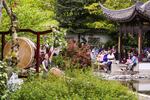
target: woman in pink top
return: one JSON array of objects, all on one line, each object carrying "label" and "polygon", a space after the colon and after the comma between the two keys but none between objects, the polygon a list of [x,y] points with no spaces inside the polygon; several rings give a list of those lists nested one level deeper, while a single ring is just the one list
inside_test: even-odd
[{"label": "woman in pink top", "polygon": [[103,63],[103,60],[104,54],[102,50],[98,55],[97,57],[97,61],[101,63]]}]

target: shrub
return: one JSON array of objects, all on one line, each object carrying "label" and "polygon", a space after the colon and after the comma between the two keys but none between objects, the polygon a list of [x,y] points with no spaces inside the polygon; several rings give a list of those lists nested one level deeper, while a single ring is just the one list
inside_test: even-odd
[{"label": "shrub", "polygon": [[6,83],[7,85],[7,81],[8,77],[6,71],[6,64],[4,62],[0,61],[0,100],[5,100],[6,99],[8,94],[7,95],[8,92],[7,87]]},{"label": "shrub", "polygon": [[57,66],[59,66],[59,68],[65,69],[65,61],[63,56],[61,55],[57,55],[59,56],[54,56],[52,60],[53,64]]},{"label": "shrub", "polygon": [[11,95],[10,99],[13,100],[57,100],[55,99],[60,100],[136,100],[136,96],[130,93],[129,93],[128,89],[124,87],[120,84],[116,82],[112,81],[111,82],[109,81],[103,80],[100,78],[93,76],[91,72],[89,71],[73,70],[71,71],[66,71],[66,76],[73,77],[71,78],[59,78],[49,74],[48,78],[46,79],[39,78],[29,82],[27,82],[21,87],[23,88],[19,90]]},{"label": "shrub", "polygon": [[83,44],[80,46],[78,46],[76,41],[74,40],[69,40],[68,42],[68,46],[67,47],[65,52],[64,50],[64,54],[63,52],[65,58],[67,58],[71,60],[71,65],[72,65],[76,66],[76,64],[80,64],[78,66],[80,68],[88,68],[86,67],[91,66],[90,51],[90,46],[87,44]]}]

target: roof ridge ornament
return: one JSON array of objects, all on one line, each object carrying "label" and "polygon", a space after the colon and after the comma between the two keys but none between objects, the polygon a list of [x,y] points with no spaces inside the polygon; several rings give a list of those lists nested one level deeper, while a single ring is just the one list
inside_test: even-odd
[{"label": "roof ridge ornament", "polygon": [[150,10],[150,0],[148,1],[142,5],[140,7],[143,12],[146,10]]}]

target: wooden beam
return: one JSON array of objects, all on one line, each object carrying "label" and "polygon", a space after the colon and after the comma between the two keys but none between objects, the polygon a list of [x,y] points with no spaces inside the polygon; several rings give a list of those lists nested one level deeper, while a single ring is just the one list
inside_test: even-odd
[{"label": "wooden beam", "polygon": [[32,33],[36,35],[40,34],[41,35],[45,34],[53,32],[52,31],[52,29],[47,30],[43,31],[35,31],[31,29],[18,29],[17,32],[28,32]]},{"label": "wooden beam", "polygon": [[[41,34],[39,35],[44,35],[45,34],[53,32],[52,31],[52,29],[47,30],[43,31],[35,31],[31,29],[18,29],[15,31],[20,32],[28,32],[32,33],[36,35],[39,33]],[[0,34],[7,34],[11,33],[11,30],[7,30],[9,31],[0,31]]]}]

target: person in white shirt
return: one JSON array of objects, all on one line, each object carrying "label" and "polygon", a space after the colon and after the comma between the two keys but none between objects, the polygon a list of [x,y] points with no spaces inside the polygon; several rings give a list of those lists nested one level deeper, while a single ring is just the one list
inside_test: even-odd
[{"label": "person in white shirt", "polygon": [[115,57],[112,51],[110,51],[112,50],[108,51],[107,59],[108,59],[107,63],[108,69],[108,71],[111,71],[111,67],[112,63],[115,59]]},{"label": "person in white shirt", "polygon": [[96,56],[94,48],[90,53],[91,61],[94,62],[96,61]]}]

